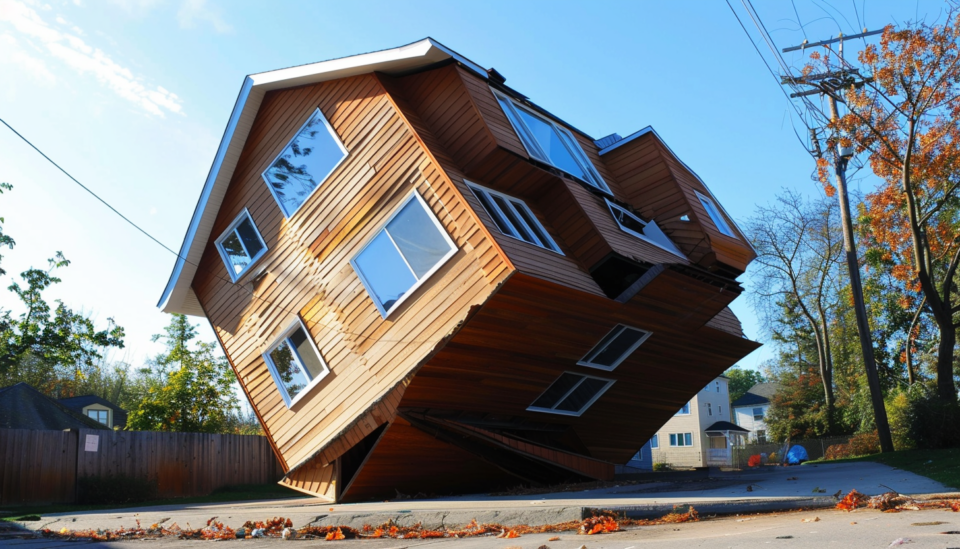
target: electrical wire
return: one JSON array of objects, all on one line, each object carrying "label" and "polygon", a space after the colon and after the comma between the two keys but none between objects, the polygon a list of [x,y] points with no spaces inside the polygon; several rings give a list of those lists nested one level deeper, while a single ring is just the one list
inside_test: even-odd
[{"label": "electrical wire", "polygon": [[[191,261],[166,245],[122,213],[91,189],[82,183],[2,118],[0,118],[0,122],[24,142],[81,188],[132,227],[171,254],[200,270],[209,274],[233,287],[247,292],[254,299],[264,304],[272,306],[292,315],[299,316],[299,312],[291,310],[273,301],[260,297],[244,285],[237,284],[209,268],[203,268],[198,264]],[[346,335],[362,338],[369,340],[374,338],[364,334],[344,330],[316,320],[309,320],[309,324],[333,330]],[[376,341],[395,343],[403,343],[416,344],[434,342],[439,342],[439,339],[411,340],[390,340],[376,337]],[[440,199],[428,181],[428,185],[438,200]],[[445,211],[447,207],[441,202]]]}]

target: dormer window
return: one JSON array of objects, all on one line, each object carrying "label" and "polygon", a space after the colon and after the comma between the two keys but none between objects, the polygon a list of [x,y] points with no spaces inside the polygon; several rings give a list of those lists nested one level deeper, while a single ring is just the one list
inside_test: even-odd
[{"label": "dormer window", "polygon": [[714,224],[721,233],[732,238],[737,238],[736,234],[732,230],[721,211],[711,198],[695,191],[701,203],[707,212]]},{"label": "dormer window", "polygon": [[262,176],[286,218],[290,218],[306,201],[309,197],[329,176],[346,157],[348,153],[336,133],[318,108],[311,116]]},{"label": "dormer window", "polygon": [[530,155],[540,161],[551,165],[577,178],[606,193],[611,194],[610,190],[588,158],[572,133],[564,127],[526,107],[514,101],[505,95],[495,91],[496,96],[501,106]]},{"label": "dormer window", "polygon": [[267,248],[248,211],[245,209],[231,224],[228,228],[216,241],[217,248],[225,264],[233,282],[237,281],[253,264],[263,256]]},{"label": "dormer window", "polygon": [[448,260],[456,253],[457,247],[424,200],[417,192],[413,192],[387,222],[350,262],[384,319]]},{"label": "dormer window", "polygon": [[644,221],[626,209],[610,201],[605,199],[607,206],[616,222],[623,231],[645,241],[646,241],[681,257],[685,257],[678,247],[661,231],[655,221]]},{"label": "dormer window", "polygon": [[467,182],[468,185],[501,232],[506,235],[561,254],[562,252],[530,209],[522,200]]}]

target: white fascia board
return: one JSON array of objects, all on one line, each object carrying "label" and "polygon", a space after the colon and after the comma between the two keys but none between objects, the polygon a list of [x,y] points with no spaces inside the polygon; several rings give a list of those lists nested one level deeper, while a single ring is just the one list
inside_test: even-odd
[{"label": "white fascia board", "polygon": [[655,130],[652,126],[648,126],[599,151],[601,156],[614,150],[620,146],[647,134],[652,133],[677,161],[698,180],[714,202],[722,211],[725,216],[734,226],[741,236],[740,240],[742,240],[756,253],[758,253],[744,233],[737,224],[733,217],[726,212],[722,204],[712,192],[704,181],[677,155],[672,150],[659,134]]},{"label": "white fascia board", "polygon": [[401,73],[453,58],[485,79],[487,73],[483,68],[430,38],[397,48],[250,75],[246,77],[206,180],[169,280],[157,306],[164,312],[202,316],[202,310],[190,304],[191,284],[237,162],[264,95],[267,91],[316,83],[374,72]]}]

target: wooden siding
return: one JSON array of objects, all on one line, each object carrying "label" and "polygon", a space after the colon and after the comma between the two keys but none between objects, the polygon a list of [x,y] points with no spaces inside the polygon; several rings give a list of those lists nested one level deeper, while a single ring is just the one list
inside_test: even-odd
[{"label": "wooden siding", "polygon": [[[462,322],[471,308],[481,304],[512,270],[488,233],[393,102],[376,76],[368,75],[267,93],[255,120],[212,232],[218,236],[246,206],[267,244],[269,252],[246,275],[233,285],[211,240],[192,284],[271,440],[289,469],[303,463],[350,430],[356,419],[390,391]],[[459,248],[457,253],[385,321],[380,315],[348,261],[414,189],[422,195]],[[285,219],[260,175],[318,106],[343,142],[350,155],[290,219]],[[285,405],[261,354],[299,313],[332,372],[291,409]],[[329,462],[337,451],[331,450],[321,461]]]},{"label": "wooden siding", "polygon": [[[625,304],[590,294],[574,292],[563,286],[519,273],[510,278],[457,335],[420,370],[404,394],[400,408],[440,410],[523,418],[530,421],[571,425],[592,457],[616,463],[625,463],[656,430],[698,390],[759,345],[755,343],[709,327],[692,328],[682,320],[695,304],[685,303],[680,292],[651,285],[649,295],[642,292]],[[572,371],[618,381],[580,417],[562,416],[525,410],[563,371]],[[653,335],[612,372],[575,365],[617,322],[652,331]]]}]

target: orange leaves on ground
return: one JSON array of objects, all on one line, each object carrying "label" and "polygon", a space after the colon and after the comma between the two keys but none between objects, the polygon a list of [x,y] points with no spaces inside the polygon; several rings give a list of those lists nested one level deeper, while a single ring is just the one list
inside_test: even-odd
[{"label": "orange leaves on ground", "polygon": [[602,533],[619,531],[620,527],[616,520],[607,516],[600,516],[589,518],[584,520],[580,527],[579,534],[593,535]]},{"label": "orange leaves on ground", "polygon": [[337,527],[335,531],[330,532],[325,536],[325,540],[329,541],[336,540],[342,540],[347,539],[342,532],[341,528]]},{"label": "orange leaves on ground", "polygon": [[849,492],[837,505],[836,508],[842,510],[851,511],[859,507],[868,497],[854,489]]}]

